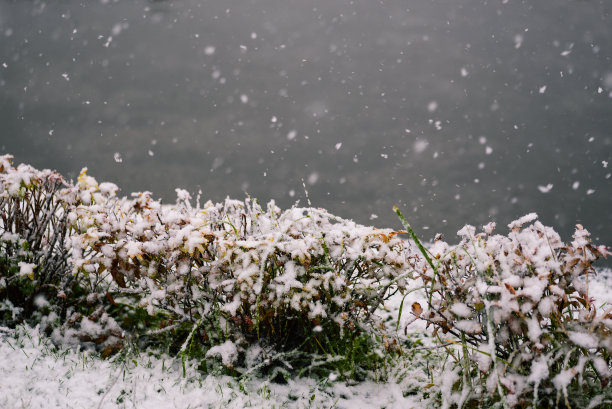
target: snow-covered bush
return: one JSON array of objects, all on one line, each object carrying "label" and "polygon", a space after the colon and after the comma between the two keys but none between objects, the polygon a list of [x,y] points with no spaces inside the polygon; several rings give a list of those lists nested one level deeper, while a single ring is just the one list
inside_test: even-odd
[{"label": "snow-covered bush", "polygon": [[256,201],[248,199],[244,201],[227,200],[220,204],[206,203],[193,206],[188,193],[179,189],[176,205],[163,206],[147,192],[134,194],[131,200],[115,197],[115,188],[104,187],[83,173],[79,179],[79,191],[89,191],[92,201],[82,200],[70,216],[75,232],[70,238],[71,256],[75,273],[97,276],[97,282],[108,282],[109,288],[100,296],[120,302],[126,296],[151,315],[162,314],[165,318],[156,330],[179,331],[191,345],[195,338],[209,347],[234,342],[242,354],[234,354],[231,365],[223,358],[226,367],[242,364],[246,346],[258,344],[263,350],[294,351],[324,355],[344,355],[356,345],[375,338],[390,351],[397,347],[374,312],[394,291],[402,290],[412,274],[405,261],[416,251],[393,231],[366,227],[330,215],[320,209],[294,207],[283,212],[271,201],[264,210]]},{"label": "snow-covered bush", "polygon": [[[70,257],[70,245],[72,230],[69,223],[74,217],[74,208],[84,202],[90,203],[89,192],[67,182],[56,172],[48,170],[38,170],[28,165],[21,164],[15,169],[11,163],[12,155],[0,156],[0,313],[0,322],[10,325],[26,320],[41,324],[49,331],[55,330],[54,336],[74,342],[90,342],[108,353],[121,347],[121,330],[107,318],[99,320],[103,312],[99,303],[91,295],[101,291],[98,284],[79,272],[73,273]],[[90,337],[95,326],[97,332],[95,338]]]},{"label": "snow-covered bush", "polygon": [[13,168],[10,161],[11,155],[0,156],[0,295],[7,312],[10,305],[14,307],[10,315],[4,314],[4,323],[15,322],[31,316],[39,309],[45,308],[52,301],[64,298],[72,291],[74,281],[70,274],[66,274],[70,269],[68,263],[67,250],[64,245],[68,232],[67,222],[68,186],[60,175],[49,170],[39,171],[27,165],[21,165],[17,168]]},{"label": "snow-covered bush", "polygon": [[[130,198],[118,197],[115,184],[98,182],[83,170],[73,185],[53,171],[39,171],[25,164],[13,169],[9,155],[1,158],[1,280],[1,307],[17,320],[21,309],[23,319],[33,316],[53,331],[53,338],[62,342],[91,344],[108,354],[122,347],[123,330],[146,344],[166,339],[172,351],[206,350],[232,341],[239,353],[221,361],[230,368],[246,362],[246,348],[251,345],[249,360],[259,366],[275,360],[287,368],[291,359],[309,370],[329,366],[346,370],[348,376],[358,376],[356,371],[381,355],[379,350],[395,351],[399,346],[374,312],[395,291],[402,290],[412,273],[405,263],[415,251],[393,231],[365,227],[327,214],[324,210],[294,207],[283,212],[271,201],[265,210],[254,200],[227,200],[220,204],[192,204],[188,192],[179,189],[176,205],[163,206],[147,192],[136,193]],[[271,359],[272,351],[294,352]]]},{"label": "snow-covered bush", "polygon": [[596,273],[591,264],[596,258],[610,254],[607,248],[591,244],[588,232],[578,224],[572,243],[564,244],[554,230],[541,224],[534,213],[511,222],[509,235],[493,235],[494,223],[484,226],[482,233],[477,234],[474,227],[466,226],[457,233],[463,238],[458,246],[452,247],[438,239],[414,266],[428,287],[428,305],[424,311],[419,304],[413,305],[412,315],[426,321],[433,326],[433,333],[446,342],[454,345],[442,375],[442,399],[445,407],[490,405],[494,402],[512,407],[585,407],[589,404],[612,399],[611,388],[606,387],[611,377],[612,325],[612,306],[599,306],[589,295],[589,277]]}]

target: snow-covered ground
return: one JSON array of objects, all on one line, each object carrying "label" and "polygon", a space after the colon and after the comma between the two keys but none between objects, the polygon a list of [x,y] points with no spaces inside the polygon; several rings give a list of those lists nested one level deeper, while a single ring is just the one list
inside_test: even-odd
[{"label": "snow-covered ground", "polygon": [[126,363],[116,363],[98,358],[89,353],[72,350],[57,350],[45,339],[41,337],[37,329],[20,328],[17,335],[13,330],[2,329],[0,338],[0,409],[25,408],[242,408],[246,407],[263,408],[378,408],[403,408],[420,407],[418,402],[413,396],[403,397],[404,385],[396,383],[378,383],[370,381],[352,385],[327,379],[322,381],[306,378],[292,379],[285,385],[270,383],[261,379],[251,379],[241,382],[226,376],[201,375],[196,368],[197,362],[186,362],[186,377],[183,376],[180,358],[147,356],[143,354],[139,357]]},{"label": "snow-covered ground", "polygon": [[[371,381],[350,385],[344,382],[328,379],[322,381],[306,378],[292,379],[285,385],[270,383],[261,379],[238,380],[225,376],[202,375],[197,370],[197,362],[186,362],[186,376],[184,377],[180,359],[167,356],[157,357],[144,354],[121,363],[101,359],[90,353],[69,349],[58,350],[34,328],[19,327],[16,331],[0,327],[0,409],[27,408],[162,408],[286,408],[328,407],[345,408],[415,408],[424,407],[417,396],[410,393],[418,383],[425,388],[428,381],[422,377],[422,367],[409,362],[401,363],[391,369],[390,381],[382,383]],[[597,306],[612,305],[612,270],[602,270],[598,275],[589,278],[590,295],[597,300]],[[386,304],[390,314],[396,316],[400,299],[396,298]],[[423,299],[417,291],[406,297],[405,304]],[[409,327],[413,331],[421,331],[421,326],[416,322]]]}]

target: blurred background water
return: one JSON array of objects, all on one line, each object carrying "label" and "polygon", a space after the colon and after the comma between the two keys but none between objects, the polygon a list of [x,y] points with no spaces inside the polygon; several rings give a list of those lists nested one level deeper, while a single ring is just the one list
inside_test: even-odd
[{"label": "blurred background water", "polygon": [[441,231],[451,243],[463,224],[481,225],[495,219],[501,234],[512,219],[533,210],[569,240],[575,223],[582,223],[598,241],[612,245],[612,3],[608,1],[548,0],[528,1],[506,0],[178,0],[0,1],[0,152],[15,154],[15,161],[58,170],[73,179],[84,165],[100,181],[115,181],[125,193],[147,190],[172,203],[176,186],[188,189],[194,197],[201,188],[204,199],[244,198],[246,194],[287,208],[297,201],[306,206],[304,183],[312,205],[365,224],[400,228],[391,207],[398,204],[419,234],[426,239]]}]

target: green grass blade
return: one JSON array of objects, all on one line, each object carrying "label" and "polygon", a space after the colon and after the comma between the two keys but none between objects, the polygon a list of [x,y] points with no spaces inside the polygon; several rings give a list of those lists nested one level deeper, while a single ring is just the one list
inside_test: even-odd
[{"label": "green grass blade", "polygon": [[422,244],[404,216],[403,215],[397,206],[394,206],[394,210],[397,215],[402,223],[404,227],[408,232],[413,240],[416,244],[420,251],[423,255],[430,266],[431,266],[435,273],[437,273],[437,268],[433,263],[425,248]]}]

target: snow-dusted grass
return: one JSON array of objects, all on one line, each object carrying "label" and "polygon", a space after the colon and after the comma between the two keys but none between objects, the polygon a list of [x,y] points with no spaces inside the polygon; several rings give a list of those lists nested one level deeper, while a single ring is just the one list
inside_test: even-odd
[{"label": "snow-dusted grass", "polygon": [[310,378],[291,378],[285,384],[271,383],[268,379],[254,378],[238,379],[222,375],[206,375],[198,371],[198,361],[186,360],[184,375],[181,358],[164,355],[156,356],[142,352],[137,355],[128,354],[120,359],[103,360],[95,353],[73,349],[57,349],[37,328],[19,327],[15,330],[1,329],[0,346],[0,408],[232,408],[252,407],[257,408],[417,408],[421,406],[418,390],[428,382],[417,382],[416,373],[423,379],[422,369],[417,365],[405,367],[392,376],[402,376],[403,382],[377,382],[370,380],[357,383],[342,382],[333,375],[321,380]]}]

